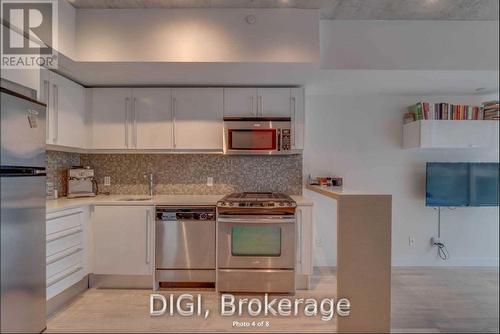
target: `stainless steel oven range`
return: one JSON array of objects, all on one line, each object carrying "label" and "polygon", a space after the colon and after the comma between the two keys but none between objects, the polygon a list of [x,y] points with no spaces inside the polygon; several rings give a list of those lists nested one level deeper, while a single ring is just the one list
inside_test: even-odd
[{"label": "stainless steel oven range", "polygon": [[295,293],[295,244],[296,234],[295,213],[296,203],[288,195],[277,193],[235,193],[225,197],[217,203],[217,291],[222,292],[248,292]]}]

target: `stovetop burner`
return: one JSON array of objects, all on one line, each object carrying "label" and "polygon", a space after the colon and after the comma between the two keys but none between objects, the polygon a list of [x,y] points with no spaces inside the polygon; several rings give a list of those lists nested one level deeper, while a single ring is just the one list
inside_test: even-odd
[{"label": "stovetop burner", "polygon": [[226,196],[217,203],[217,207],[242,207],[246,208],[251,207],[295,207],[296,205],[295,201],[291,197],[287,195],[282,193],[262,192],[244,192],[242,193],[233,193]]}]

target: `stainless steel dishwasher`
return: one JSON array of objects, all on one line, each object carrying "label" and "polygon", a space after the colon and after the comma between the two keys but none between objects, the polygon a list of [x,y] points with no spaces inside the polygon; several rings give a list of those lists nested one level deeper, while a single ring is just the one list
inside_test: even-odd
[{"label": "stainless steel dishwasher", "polygon": [[168,287],[213,286],[215,282],[215,243],[216,238],[215,207],[205,206],[157,206],[156,215],[155,273],[156,287]]}]

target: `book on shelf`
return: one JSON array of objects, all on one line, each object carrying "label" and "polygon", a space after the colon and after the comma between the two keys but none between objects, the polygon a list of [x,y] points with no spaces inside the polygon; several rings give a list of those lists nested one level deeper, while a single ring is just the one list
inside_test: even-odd
[{"label": "book on shelf", "polygon": [[413,115],[413,120],[483,120],[484,110],[478,106],[464,105],[457,105],[446,103],[417,102],[417,103],[408,107],[407,112],[404,117],[406,123],[410,118],[407,114],[409,113]]},{"label": "book on shelf", "polygon": [[500,102],[495,100],[491,101],[483,102],[481,107],[483,115],[485,120],[500,120]]}]

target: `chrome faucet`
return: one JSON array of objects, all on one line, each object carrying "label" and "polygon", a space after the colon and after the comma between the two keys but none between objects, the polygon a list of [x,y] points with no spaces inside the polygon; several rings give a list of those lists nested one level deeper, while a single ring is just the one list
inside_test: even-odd
[{"label": "chrome faucet", "polygon": [[148,173],[150,174],[144,174],[144,178],[147,178],[149,182],[149,192],[151,197],[154,196],[154,174],[152,173]]}]

